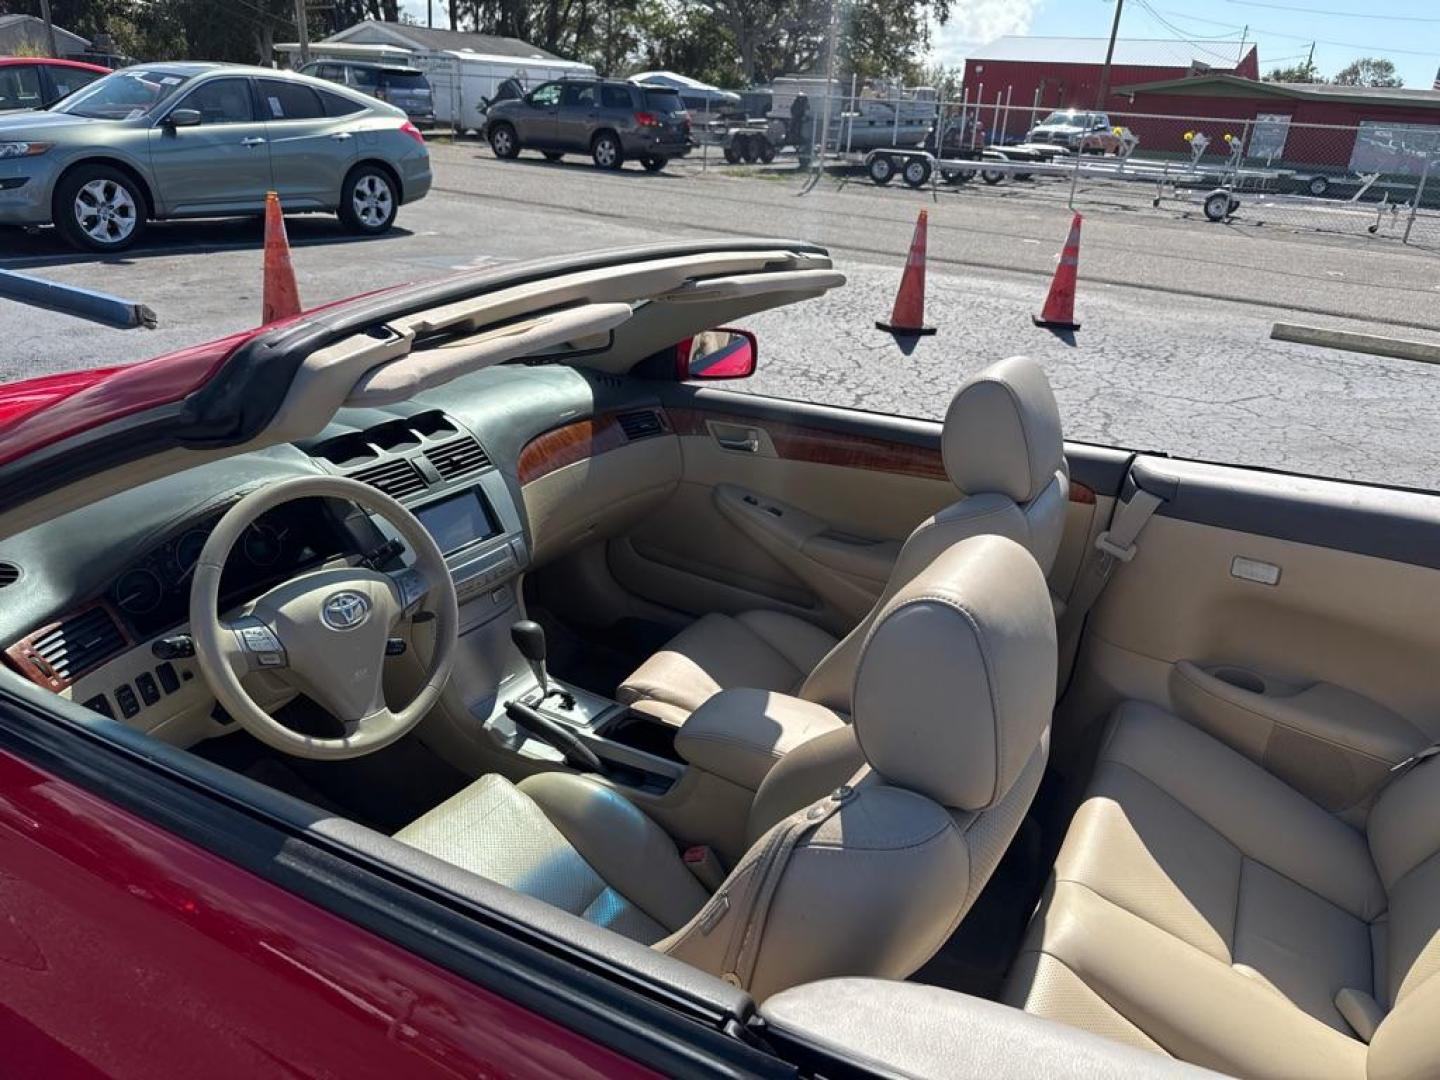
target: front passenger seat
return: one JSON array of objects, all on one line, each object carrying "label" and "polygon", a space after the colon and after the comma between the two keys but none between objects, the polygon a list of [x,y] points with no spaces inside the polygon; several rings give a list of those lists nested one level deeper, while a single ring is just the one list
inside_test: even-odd
[{"label": "front passenger seat", "polygon": [[851,689],[863,641],[886,602],[953,543],[981,533],[1008,537],[1027,548],[1047,575],[1056,557],[1064,527],[1068,492],[1059,411],[1044,371],[1027,357],[1011,357],[977,373],[963,384],[947,409],[942,432],[942,458],[948,477],[963,496],[920,524],[906,540],[884,590],[869,614],[842,641],[797,616],[766,610],[747,611],[735,616],[711,612],[686,628],[622,682],[615,696],[636,711],[677,726],[712,695],[735,686],[762,689],[808,699],[840,713],[851,713]]},{"label": "front passenger seat", "polygon": [[855,681],[853,722],[799,745],[766,773],[749,813],[747,852],[712,895],[686,867],[672,839],[629,800],[595,779],[563,772],[539,773],[514,786],[498,775],[486,776],[396,834],[397,840],[707,970],[761,999],[790,986],[843,974],[903,979],[924,964],[948,939],[983,887],[1024,817],[1044,772],[1056,674],[1055,626],[1047,587],[1032,557],[1009,540],[985,535],[953,545],[886,603],[862,645]]}]

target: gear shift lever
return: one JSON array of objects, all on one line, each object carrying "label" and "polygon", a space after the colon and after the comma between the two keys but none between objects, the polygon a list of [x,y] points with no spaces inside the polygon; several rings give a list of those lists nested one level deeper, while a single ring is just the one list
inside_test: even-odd
[{"label": "gear shift lever", "polygon": [[539,683],[543,696],[548,695],[549,683],[545,664],[546,654],[546,636],[543,627],[538,623],[531,620],[522,620],[514,623],[510,630],[512,639],[519,652],[528,662]]}]

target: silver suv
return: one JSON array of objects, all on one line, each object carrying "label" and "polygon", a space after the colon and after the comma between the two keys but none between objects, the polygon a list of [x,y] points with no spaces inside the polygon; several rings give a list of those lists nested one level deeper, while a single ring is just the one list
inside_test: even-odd
[{"label": "silver suv", "polygon": [[639,160],[647,171],[659,172],[671,158],[687,154],[691,148],[689,116],[677,91],[671,88],[648,86],[617,80],[567,79],[545,83],[518,99],[497,102],[488,109],[485,134],[497,158],[514,159],[522,149],[539,150],[548,160],[557,161],[567,153],[588,153],[600,169],[620,169],[628,158]]}]

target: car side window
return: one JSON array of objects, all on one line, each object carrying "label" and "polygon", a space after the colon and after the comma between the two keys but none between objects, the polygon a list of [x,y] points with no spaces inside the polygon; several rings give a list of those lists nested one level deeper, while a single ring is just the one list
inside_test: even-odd
[{"label": "car side window", "polygon": [[251,97],[247,80],[243,78],[222,78],[206,82],[197,87],[178,102],[176,108],[192,109],[200,112],[202,125],[251,122],[254,118]]},{"label": "car side window", "polygon": [[558,105],[561,97],[562,87],[560,83],[547,83],[536,89],[530,96],[529,100],[531,104],[543,107],[552,107]]},{"label": "car side window", "polygon": [[630,92],[624,87],[607,85],[602,88],[602,105],[608,109],[629,109],[632,104]]},{"label": "car side window", "polygon": [[16,65],[0,68],[0,110],[9,110],[38,108],[42,103],[42,90],[39,73],[36,67],[28,65]]},{"label": "car side window", "polygon": [[364,104],[344,96],[324,91],[317,91],[323,103],[326,115],[332,117],[339,117],[353,115],[367,108]]},{"label": "car side window", "polygon": [[96,80],[102,74],[83,69],[73,68],[57,68],[50,69],[51,79],[57,98],[66,96]]},{"label": "car side window", "polygon": [[562,100],[563,107],[581,109],[594,107],[596,102],[596,88],[594,84],[572,84],[565,85]]},{"label": "car side window", "polygon": [[332,64],[323,64],[318,66],[314,72],[304,72],[308,74],[313,74],[322,79],[335,82],[343,82],[344,78],[344,73],[340,66]]},{"label": "car side window", "polygon": [[324,117],[325,111],[317,91],[308,86],[276,79],[259,79],[261,98],[264,103],[264,116],[267,121],[313,119]]}]

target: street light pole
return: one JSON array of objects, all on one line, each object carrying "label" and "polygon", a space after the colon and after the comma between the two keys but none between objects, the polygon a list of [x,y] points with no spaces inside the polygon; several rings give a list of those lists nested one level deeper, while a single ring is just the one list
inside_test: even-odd
[{"label": "street light pole", "polygon": [[298,32],[300,62],[302,67],[310,62],[308,27],[306,13],[305,0],[295,0],[295,16]]},{"label": "street light pole", "polygon": [[1108,95],[1112,61],[1123,8],[1124,0],[1116,0],[1116,8],[1101,76],[1095,107],[1096,111],[1106,111],[1106,100]]},{"label": "street light pole", "polygon": [[50,0],[41,0],[40,6],[47,36],[49,55],[53,58],[61,58],[58,50],[51,11]]}]

